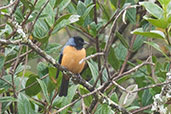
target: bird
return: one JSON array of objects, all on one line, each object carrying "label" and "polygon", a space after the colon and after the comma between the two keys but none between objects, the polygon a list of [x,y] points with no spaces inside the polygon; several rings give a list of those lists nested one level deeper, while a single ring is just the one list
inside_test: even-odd
[{"label": "bird", "polygon": [[[80,74],[82,71],[84,67],[85,63],[86,62],[79,63],[82,59],[86,57],[86,51],[84,47],[83,46],[88,43],[87,42],[83,40],[84,39],[79,36],[75,36],[70,38],[69,39],[61,50],[58,63],[62,66],[66,68],[68,70],[75,74]],[[70,77],[63,73],[62,82],[60,86],[59,95],[60,97],[65,96],[67,96],[69,83],[69,81]],[[57,79],[59,74],[59,70],[58,70],[56,75],[56,79]]]}]

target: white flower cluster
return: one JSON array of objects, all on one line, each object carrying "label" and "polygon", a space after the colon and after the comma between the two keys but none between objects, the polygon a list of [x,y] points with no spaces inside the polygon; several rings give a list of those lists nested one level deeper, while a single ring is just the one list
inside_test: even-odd
[{"label": "white flower cluster", "polygon": [[[152,109],[151,110],[156,112],[160,112],[160,114],[167,114],[168,109],[166,109],[168,108],[164,106],[168,101],[169,100],[171,99],[171,84],[166,84],[168,85],[163,86],[162,90],[160,94],[157,94],[153,97],[154,101],[152,107]],[[171,71],[166,74],[167,77],[166,82],[170,81],[171,79]]]}]

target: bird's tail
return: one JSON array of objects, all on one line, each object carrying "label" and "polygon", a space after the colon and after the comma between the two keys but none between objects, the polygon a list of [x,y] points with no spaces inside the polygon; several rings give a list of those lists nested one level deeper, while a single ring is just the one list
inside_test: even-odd
[{"label": "bird's tail", "polygon": [[59,95],[60,97],[63,96],[67,96],[68,91],[69,79],[68,80],[66,75],[66,78],[64,75],[62,79],[62,85],[61,83]]}]

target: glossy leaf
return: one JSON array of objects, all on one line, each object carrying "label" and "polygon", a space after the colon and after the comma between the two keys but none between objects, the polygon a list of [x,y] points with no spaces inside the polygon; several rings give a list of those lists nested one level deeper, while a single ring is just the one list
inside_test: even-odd
[{"label": "glossy leaf", "polygon": [[46,48],[46,50],[45,48],[46,53],[51,54],[58,51],[61,46],[60,44],[56,43],[49,43]]},{"label": "glossy leaf", "polygon": [[[70,88],[69,86],[68,93],[67,97],[63,97],[62,107],[67,105],[67,104],[71,103],[72,99],[73,100],[76,90],[78,86],[76,85],[72,85]],[[62,114],[66,114],[66,113],[68,109],[67,107],[66,109],[62,111]]]},{"label": "glossy leaf", "polygon": [[134,8],[130,8],[132,9],[128,9],[126,15],[126,16],[128,19],[132,24],[136,24],[136,9]]},{"label": "glossy leaf", "polygon": [[[87,96],[89,97],[85,97],[84,100],[85,105],[88,107],[91,105],[91,101],[93,100],[92,96]],[[89,93],[89,92],[86,88],[81,85],[79,86],[80,94],[83,95]]]},{"label": "glossy leaf", "polygon": [[164,19],[155,19],[149,18],[145,16],[143,18],[145,19],[153,25],[160,28],[166,29],[169,25],[169,23]]},{"label": "glossy leaf", "polygon": [[162,6],[167,6],[169,4],[170,0],[158,0]]},{"label": "glossy leaf", "polygon": [[31,103],[30,105],[29,98],[27,96],[22,93],[19,93],[18,98],[17,105],[18,113],[21,114],[36,114],[32,108]]},{"label": "glossy leaf", "polygon": [[[123,92],[119,100],[119,102],[120,106],[127,107],[132,104],[132,102],[136,99],[137,93],[133,93],[131,94],[124,92]],[[130,91],[134,91],[138,89],[138,85],[136,84],[132,85],[131,85],[126,88],[126,90]]]},{"label": "glossy leaf", "polygon": [[21,0],[21,1],[24,5],[26,8],[30,8],[32,11],[34,9],[34,5],[28,0]]},{"label": "glossy leaf", "polygon": [[61,0],[56,0],[55,3],[54,8],[55,8],[63,1]]},{"label": "glossy leaf", "polygon": [[83,20],[84,19],[88,16],[90,12],[93,8],[95,5],[93,5],[95,4],[91,5],[87,8],[86,9],[83,15],[82,16]]},{"label": "glossy leaf", "polygon": [[110,107],[106,104],[99,104],[97,107],[95,114],[113,114],[114,113],[111,109],[111,107]]},{"label": "glossy leaf", "polygon": [[4,97],[0,97],[0,101],[1,103],[6,102],[12,102],[16,101],[16,98],[10,96],[6,96]]},{"label": "glossy leaf", "polygon": [[152,103],[152,96],[148,89],[146,90],[144,90],[142,97],[142,104],[143,106],[147,106],[147,105]]},{"label": "glossy leaf", "polygon": [[123,36],[124,35],[122,35],[118,32],[116,32],[116,35],[124,46],[126,47],[124,48],[129,48],[129,46],[126,40]]},{"label": "glossy leaf", "polygon": [[133,31],[131,33],[144,36],[150,38],[156,38],[161,39],[165,39],[165,37],[164,33],[158,30],[152,30],[149,32],[144,32],[142,28],[137,28],[139,29],[136,29]]},{"label": "glossy leaf", "polygon": [[146,38],[140,35],[137,35],[133,45],[133,50],[136,51],[141,48],[144,43],[144,42],[146,39]]},{"label": "glossy leaf", "polygon": [[95,64],[95,62],[91,60],[89,63],[89,61],[87,62],[89,67],[91,71],[92,77],[94,81],[95,82],[97,78],[98,74],[98,67],[96,62]]},{"label": "glossy leaf", "polygon": [[48,72],[48,64],[45,62],[39,62],[37,65],[38,76],[41,77],[45,76]]},{"label": "glossy leaf", "polygon": [[139,2],[139,4],[145,7],[147,11],[155,17],[159,19],[163,18],[163,13],[164,13],[162,8],[160,8],[157,4],[150,2],[144,1],[146,2]]},{"label": "glossy leaf", "polygon": [[59,5],[59,12],[63,11],[66,7],[70,4],[71,0],[62,0],[62,1]]},{"label": "glossy leaf", "polygon": [[112,101],[118,104],[119,101],[118,96],[115,91],[113,94],[112,92],[111,99]]},{"label": "glossy leaf", "polygon": [[77,14],[81,16],[83,15],[86,9],[86,7],[84,3],[80,1],[78,1],[77,8]]},{"label": "glossy leaf", "polygon": [[39,83],[41,88],[43,92],[43,94],[47,102],[50,103],[50,101],[47,88],[46,84],[41,80],[39,79],[37,79],[38,83]]},{"label": "glossy leaf", "polygon": [[150,45],[154,48],[160,52],[169,60],[171,59],[161,50],[159,45],[153,42],[147,42],[145,41],[146,44]]},{"label": "glossy leaf", "polygon": [[70,15],[65,15],[65,17],[61,17],[61,19],[60,20],[55,23],[57,23],[55,27],[54,28],[53,33],[52,31],[53,34],[57,32],[64,27],[72,23],[79,21],[80,16],[78,15],[72,15],[68,14]]},{"label": "glossy leaf", "polygon": [[115,49],[114,47],[115,54],[119,60],[124,60],[127,54],[127,48],[126,48],[121,44],[123,43],[119,43],[117,47]]},{"label": "glossy leaf", "polygon": [[27,81],[25,86],[26,88],[33,84],[33,83],[37,83],[35,84],[29,88],[25,90],[25,93],[29,96],[33,96],[38,94],[41,90],[40,86],[37,81],[36,78],[38,78],[38,76],[32,75],[30,75],[28,80]]},{"label": "glossy leaf", "polygon": [[108,61],[116,71],[119,70],[120,66],[120,62],[116,56],[113,48],[111,48],[109,52]]}]

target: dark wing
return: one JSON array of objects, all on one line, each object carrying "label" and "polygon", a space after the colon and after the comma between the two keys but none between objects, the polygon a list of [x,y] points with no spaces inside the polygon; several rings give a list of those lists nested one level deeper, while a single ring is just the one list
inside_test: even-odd
[{"label": "dark wing", "polygon": [[[61,52],[58,62],[60,64],[61,64],[63,55]],[[57,79],[60,71],[61,70],[57,69],[56,78]]]}]

